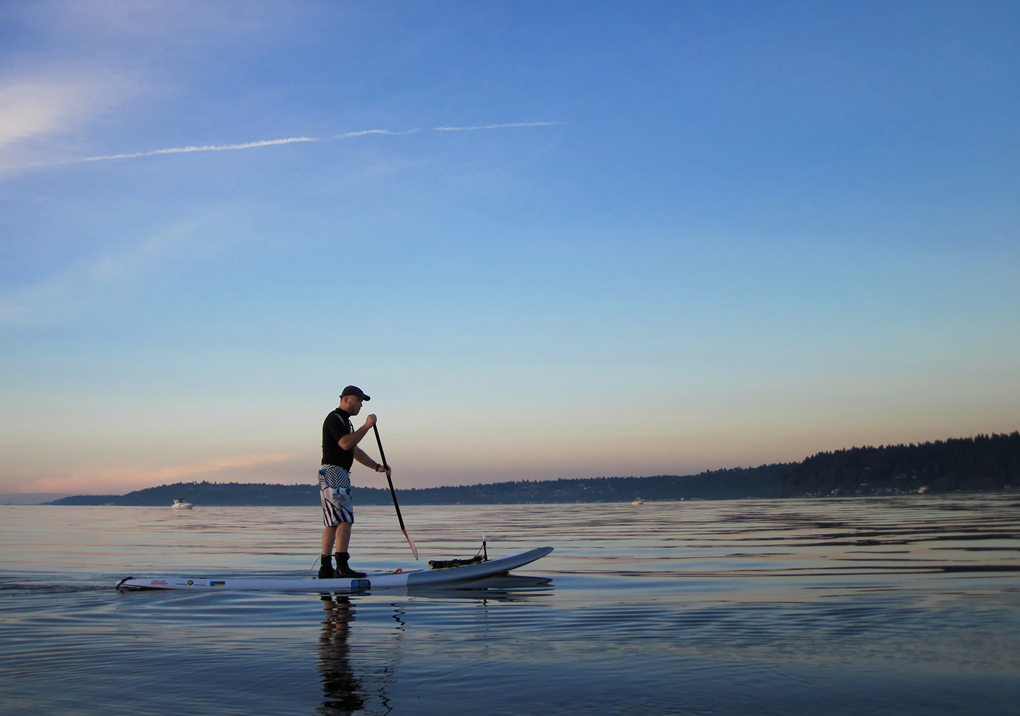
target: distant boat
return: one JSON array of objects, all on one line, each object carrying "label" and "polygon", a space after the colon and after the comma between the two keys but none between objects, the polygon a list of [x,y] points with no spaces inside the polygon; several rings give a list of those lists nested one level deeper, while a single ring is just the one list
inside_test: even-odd
[{"label": "distant boat", "polygon": [[644,499],[638,498],[631,502],[632,505],[641,505],[644,503]]},{"label": "distant boat", "polygon": [[193,508],[193,504],[188,502],[183,499],[175,499],[171,509],[187,509],[189,510]]}]

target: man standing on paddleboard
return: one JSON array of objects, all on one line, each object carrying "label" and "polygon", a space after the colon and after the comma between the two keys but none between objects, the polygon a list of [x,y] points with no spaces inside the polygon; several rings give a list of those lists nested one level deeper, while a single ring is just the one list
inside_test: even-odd
[{"label": "man standing on paddleboard", "polygon": [[[318,478],[324,525],[322,536],[321,565],[317,576],[321,579],[338,577],[345,578],[365,578],[365,573],[354,571],[348,565],[349,555],[348,548],[354,516],[349,472],[355,460],[377,472],[391,473],[390,467],[379,464],[357,446],[376,423],[376,415],[370,414],[361,428],[354,429],[349,418],[359,415],[363,403],[371,398],[356,386],[346,386],[341,393],[339,407],[328,414],[323,424],[322,461]],[[331,552],[335,542],[336,552],[336,570],[331,565]]]}]

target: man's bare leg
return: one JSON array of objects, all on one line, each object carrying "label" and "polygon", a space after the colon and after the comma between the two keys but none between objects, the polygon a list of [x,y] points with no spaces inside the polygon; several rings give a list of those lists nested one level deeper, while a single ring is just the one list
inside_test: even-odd
[{"label": "man's bare leg", "polygon": [[346,552],[348,549],[352,527],[352,523],[341,523],[336,526],[325,526],[322,535],[322,555],[330,555],[335,541],[336,552]]},{"label": "man's bare leg", "polygon": [[325,526],[322,535],[322,546],[321,555],[326,556],[331,555],[331,549],[336,535],[337,527],[335,526]]},{"label": "man's bare leg", "polygon": [[337,553],[347,552],[350,540],[352,525],[350,522],[340,523],[336,529],[335,544]]}]

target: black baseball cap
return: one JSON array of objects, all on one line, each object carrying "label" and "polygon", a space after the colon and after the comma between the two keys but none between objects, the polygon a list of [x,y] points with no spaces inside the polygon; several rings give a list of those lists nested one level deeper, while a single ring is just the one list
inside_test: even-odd
[{"label": "black baseball cap", "polygon": [[370,397],[364,393],[361,389],[352,385],[350,385],[344,388],[340,396],[342,398],[351,395],[355,396],[365,401],[369,401]]}]

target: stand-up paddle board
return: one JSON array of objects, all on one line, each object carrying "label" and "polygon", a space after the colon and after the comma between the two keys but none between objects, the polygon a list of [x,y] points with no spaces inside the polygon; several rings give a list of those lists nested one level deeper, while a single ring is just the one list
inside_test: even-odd
[{"label": "stand-up paddle board", "polygon": [[553,547],[541,547],[509,557],[447,568],[375,573],[369,573],[366,577],[358,579],[343,578],[327,579],[308,578],[294,579],[268,578],[213,578],[205,577],[185,578],[181,577],[125,578],[116,585],[118,590],[187,590],[210,591],[236,590],[361,592],[369,590],[401,588],[471,581],[505,573],[540,559],[553,551]]}]

